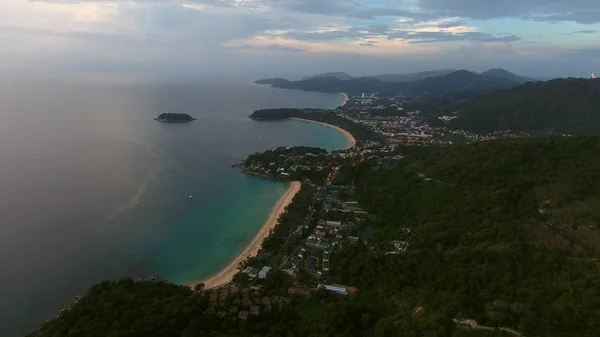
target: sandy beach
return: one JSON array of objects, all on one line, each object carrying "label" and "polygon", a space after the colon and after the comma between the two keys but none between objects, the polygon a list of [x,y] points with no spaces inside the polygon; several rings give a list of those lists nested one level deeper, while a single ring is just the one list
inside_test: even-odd
[{"label": "sandy beach", "polygon": [[342,106],[346,105],[347,101],[348,103],[349,97],[346,93],[340,92],[344,97],[344,102],[340,105]]},{"label": "sandy beach", "polygon": [[273,228],[277,225],[279,217],[285,210],[287,206],[291,203],[294,197],[301,188],[301,183],[297,181],[290,182],[289,188],[273,208],[268,218],[254,238],[252,240],[240,254],[223,269],[215,275],[200,281],[190,283],[187,285],[193,288],[196,284],[203,283],[205,284],[205,289],[208,289],[220,287],[229,283],[238,272],[238,265],[248,257],[252,257],[257,255],[261,247],[263,241],[269,234],[272,228]]},{"label": "sandy beach", "polygon": [[348,143],[347,148],[352,148],[356,146],[356,139],[347,131],[341,128],[334,125],[329,124],[321,122],[310,120],[299,118],[290,118],[291,120],[314,123],[322,125],[336,130],[342,133],[346,138]]}]

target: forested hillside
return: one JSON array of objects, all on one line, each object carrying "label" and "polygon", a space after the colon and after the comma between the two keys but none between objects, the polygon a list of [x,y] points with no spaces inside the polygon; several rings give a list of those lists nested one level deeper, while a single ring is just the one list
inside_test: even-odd
[{"label": "forested hillside", "polygon": [[[161,283],[106,282],[93,287],[72,310],[43,326],[39,336],[324,336],[517,336],[579,337],[596,336],[600,328],[600,265],[597,259],[600,255],[600,137],[589,136],[490,141],[443,148],[410,148],[403,151],[405,164],[394,170],[374,170],[375,158],[346,163],[341,169],[334,184],[352,183],[361,206],[371,215],[357,230],[365,243],[346,246],[332,256],[332,281],[357,288],[355,296],[339,297],[319,291],[305,297],[294,297],[272,313],[250,318],[242,322],[203,314],[207,297],[183,288]],[[263,290],[270,296],[287,296],[288,281],[276,272]],[[468,318],[488,327],[504,327],[507,331],[468,330],[454,323]],[[389,254],[392,240],[405,240],[409,247],[401,253]]]},{"label": "forested hillside", "polygon": [[559,132],[572,133],[595,133],[600,132],[600,79],[581,79],[570,78],[566,79],[557,79],[546,82],[531,82],[508,90],[492,93],[482,97],[464,106],[458,113],[459,117],[451,122],[451,127],[469,130],[476,132],[483,131],[492,131],[496,129],[529,130],[540,130],[552,128]]},{"label": "forested hillside", "polygon": [[[410,249],[406,254],[389,258],[368,254],[364,248],[352,250],[340,257],[346,263],[336,269],[338,282],[348,283],[370,291],[372,297],[379,295],[389,298],[387,311],[389,323],[410,320],[409,311],[420,305],[428,309],[428,314],[441,320],[451,317],[468,317],[486,325],[511,327],[529,336],[592,336],[600,327],[600,289],[593,284],[600,275],[600,234],[597,227],[600,219],[600,138],[563,137],[507,141],[493,141],[441,149],[427,149],[409,155],[414,161],[398,171],[373,174],[367,164],[351,169],[339,178],[361,180],[359,199],[364,207],[377,216],[377,233],[373,242],[382,243],[393,238],[404,240],[410,227]],[[423,172],[424,177],[418,177],[417,172]]]}]

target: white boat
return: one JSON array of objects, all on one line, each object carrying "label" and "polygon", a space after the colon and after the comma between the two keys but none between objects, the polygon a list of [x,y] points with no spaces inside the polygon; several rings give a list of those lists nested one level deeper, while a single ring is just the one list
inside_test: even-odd
[{"label": "white boat", "polygon": [[189,199],[192,199],[193,198],[191,194],[189,197]]}]

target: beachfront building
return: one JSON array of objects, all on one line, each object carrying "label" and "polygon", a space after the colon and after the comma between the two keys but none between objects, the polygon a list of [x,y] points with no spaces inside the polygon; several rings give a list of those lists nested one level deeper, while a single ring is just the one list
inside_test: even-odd
[{"label": "beachfront building", "polygon": [[251,267],[247,267],[244,271],[248,276],[250,278],[255,278],[257,277],[259,273],[259,269]]},{"label": "beachfront building", "polygon": [[271,269],[271,267],[265,266],[258,272],[258,278],[261,279],[265,279],[267,275]]}]

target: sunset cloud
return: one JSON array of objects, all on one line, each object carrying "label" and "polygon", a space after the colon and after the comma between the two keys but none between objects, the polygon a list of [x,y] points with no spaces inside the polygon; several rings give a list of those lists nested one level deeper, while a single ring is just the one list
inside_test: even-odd
[{"label": "sunset cloud", "polygon": [[[17,71],[22,67],[29,68],[69,69],[69,65],[100,65],[104,68],[128,69],[122,65],[137,64],[136,68],[151,69],[224,70],[245,66],[258,72],[270,70],[261,68],[294,60],[297,70],[310,72],[333,59],[338,71],[358,59],[362,63],[361,70],[368,73],[390,60],[392,71],[414,70],[415,64],[425,68],[443,68],[494,67],[506,64],[528,70],[531,55],[539,56],[540,63],[530,71],[537,71],[545,65],[553,71],[560,70],[567,74],[589,72],[589,68],[598,67],[598,57],[591,52],[575,52],[583,50],[593,50],[600,38],[600,2],[589,0],[508,0],[500,2],[473,0],[140,0],[5,0],[0,3],[0,40],[3,44],[3,52],[0,56],[0,72]],[[481,64],[468,61],[469,57],[482,59]],[[240,62],[242,57],[245,61],[233,68],[228,62]],[[494,56],[486,61],[485,56]]]}]

